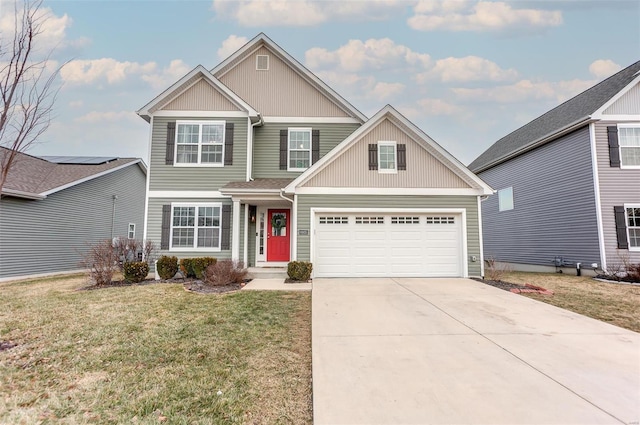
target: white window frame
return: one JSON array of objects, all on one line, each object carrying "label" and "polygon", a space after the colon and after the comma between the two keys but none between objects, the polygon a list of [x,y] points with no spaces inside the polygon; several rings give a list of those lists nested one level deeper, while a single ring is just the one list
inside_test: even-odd
[{"label": "white window frame", "polygon": [[[312,132],[312,128],[288,128],[287,139],[287,171],[298,172],[302,172],[307,170],[312,164],[312,151],[313,147]],[[290,141],[292,132],[307,132],[309,135],[309,149],[291,149]],[[309,167],[299,168],[291,167],[291,151],[300,152],[308,152],[309,158]]]},{"label": "white window frame", "polygon": [[629,225],[629,220],[628,209],[633,208],[640,208],[640,204],[624,204],[625,212],[625,225],[627,234],[628,248],[629,251],[640,251],[640,245],[638,246],[632,246],[631,243],[630,231],[631,229],[632,228],[640,230],[640,227],[632,226],[631,228]]},{"label": "white window frame", "polygon": [[[623,146],[622,142],[622,138],[620,136],[620,129],[625,128],[640,128],[640,123],[630,123],[626,124],[617,124],[618,132],[619,155],[620,159],[620,169],[640,169],[640,165],[625,165],[623,162],[622,148],[634,147],[635,146]],[[636,149],[640,149],[640,147],[635,147]]]},{"label": "white window frame", "polygon": [[[378,173],[383,174],[397,174],[398,170],[398,165],[397,144],[395,141],[379,141],[377,145]],[[381,147],[393,147],[394,157],[394,169],[389,168],[383,169],[381,165]]]},{"label": "white window frame", "polygon": [[135,227],[136,227],[135,223],[128,223],[128,234],[127,232],[128,239],[135,239]]},{"label": "white window frame", "polygon": [[[169,241],[169,251],[182,252],[216,252],[221,251],[222,231],[223,226],[222,203],[171,203],[171,211]],[[198,237],[198,209],[201,207],[218,207],[220,211],[219,226],[211,226],[213,229],[218,228],[219,230],[218,247],[197,247]],[[173,236],[174,224],[173,220],[174,216],[174,209],[177,207],[191,207],[195,208],[193,247],[173,247]]]},{"label": "white window frame", "polygon": [[[226,128],[226,121],[216,120],[201,121],[195,120],[186,120],[184,121],[177,121],[176,123],[174,147],[174,166],[181,167],[224,167],[225,148]],[[190,163],[178,162],[178,151],[179,143],[178,145],[179,125],[199,125],[198,140],[198,144],[197,163]],[[222,139],[221,143],[202,143],[202,137],[203,133],[202,129],[204,125],[222,125]],[[220,163],[202,163],[202,149],[203,145],[221,145],[222,147],[221,159]]]},{"label": "white window frame", "polygon": [[[513,191],[513,187],[511,186],[512,187],[508,187],[498,190],[498,202],[499,210],[500,212],[505,211],[509,211],[515,209],[515,205]],[[503,197],[500,195],[504,193],[508,193],[510,202],[506,205],[504,205]]]},{"label": "white window frame", "polygon": [[[269,55],[256,55],[256,70],[259,71],[268,71],[269,69],[269,64],[270,60]],[[266,68],[260,68],[259,65],[259,61],[261,57],[266,57]]]}]

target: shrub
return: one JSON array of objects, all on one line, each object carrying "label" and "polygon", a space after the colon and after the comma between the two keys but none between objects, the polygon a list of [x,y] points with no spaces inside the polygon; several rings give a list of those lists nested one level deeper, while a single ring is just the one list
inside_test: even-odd
[{"label": "shrub", "polygon": [[183,274],[186,278],[193,278],[202,279],[205,277],[203,275],[206,268],[210,265],[216,265],[217,259],[213,257],[198,257],[196,258],[184,258],[180,260],[180,269]]},{"label": "shrub", "polygon": [[195,278],[195,273],[193,269],[193,258],[182,258],[179,263],[179,267],[182,274],[185,278]]},{"label": "shrub", "polygon": [[111,240],[104,240],[89,246],[87,251],[84,255],[81,264],[88,270],[89,278],[97,285],[105,285],[111,283],[112,279],[117,267],[118,256],[113,248]]},{"label": "shrub", "polygon": [[510,267],[505,264],[500,264],[494,257],[490,257],[485,260],[485,279],[493,281],[500,282],[504,276],[504,274],[510,272]]},{"label": "shrub", "polygon": [[123,272],[125,279],[133,283],[137,283],[141,282],[145,279],[148,274],[149,270],[149,264],[145,261],[133,261],[124,263]]},{"label": "shrub", "polygon": [[303,261],[292,261],[288,263],[287,272],[289,278],[293,280],[306,282],[310,279],[312,271],[312,263]]},{"label": "shrub", "polygon": [[225,259],[210,265],[205,269],[203,280],[206,285],[215,286],[222,286],[234,283],[242,283],[247,276],[248,272],[242,261],[240,261]]},{"label": "shrub", "polygon": [[177,257],[173,256],[161,256],[158,261],[156,265],[157,271],[160,278],[165,280],[173,278],[176,274],[178,270],[178,261]]},{"label": "shrub", "polygon": [[151,260],[155,247],[154,242],[149,240],[145,241],[133,239],[129,239],[125,237],[118,237],[113,240],[112,245],[117,257],[120,271],[124,271],[124,264],[133,261],[141,261],[144,259],[148,264]]}]

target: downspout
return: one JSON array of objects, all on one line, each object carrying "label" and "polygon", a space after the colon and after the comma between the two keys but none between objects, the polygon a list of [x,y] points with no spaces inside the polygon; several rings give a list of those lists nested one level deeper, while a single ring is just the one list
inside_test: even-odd
[{"label": "downspout", "polygon": [[258,116],[259,120],[252,124],[251,123],[251,119],[249,116],[249,129],[247,151],[247,164],[246,181],[253,181],[253,169],[252,171],[253,165],[253,150],[254,132],[254,128],[259,125],[263,125],[264,121],[261,115],[259,113]]},{"label": "downspout", "polygon": [[112,197],[113,201],[112,206],[112,218],[111,235],[111,239],[112,239],[116,236],[114,234],[115,230],[115,226],[116,206],[116,201],[118,198],[118,196],[114,194]]}]

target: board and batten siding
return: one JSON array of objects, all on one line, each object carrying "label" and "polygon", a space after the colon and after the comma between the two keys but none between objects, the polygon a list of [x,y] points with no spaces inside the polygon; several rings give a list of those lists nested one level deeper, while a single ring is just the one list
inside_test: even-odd
[{"label": "board and batten siding", "polygon": [[[469,276],[481,276],[479,234],[479,226],[476,196],[417,196],[395,195],[391,196],[369,195],[297,195],[297,229],[310,230],[311,208],[378,208],[382,209],[405,208],[439,208],[466,209],[467,241],[467,260]],[[297,235],[297,260],[302,261],[310,261],[310,246],[311,236]],[[471,256],[475,256],[479,261],[471,262]]]},{"label": "board and batten siding", "polygon": [[[471,186],[452,171],[437,158],[420,145],[389,119],[384,119],[335,159],[325,168],[302,185],[302,187],[372,187],[395,188],[467,188]],[[382,141],[393,141],[406,146],[406,170],[400,170],[396,173],[381,173],[376,170],[369,170],[369,144],[376,144]]]},{"label": "board and batten siding", "polygon": [[[151,156],[150,160],[149,191],[174,191],[179,190],[198,191],[214,191],[231,181],[246,181],[247,153],[247,136],[248,118],[187,118],[153,117]],[[234,123],[233,156],[233,165],[228,165],[221,167],[197,167],[166,165],[165,161],[166,149],[167,123],[186,120],[201,121],[213,120],[230,122]]]},{"label": "board and batten siding", "polygon": [[[215,257],[219,259],[231,258],[231,246],[234,244],[232,232],[230,238],[230,250],[210,251],[202,250],[194,251],[164,250],[160,249],[161,243],[162,221],[162,209],[163,205],[170,205],[174,203],[199,204],[206,203],[219,203],[222,205],[232,205],[230,218],[233,220],[233,205],[231,199],[223,198],[210,199],[194,198],[149,198],[148,208],[147,229],[147,240],[151,240],[157,248],[156,253],[157,258],[163,255],[175,256],[179,259],[183,258],[202,257]],[[241,222],[240,227],[242,233],[242,220],[243,214],[241,209]],[[230,228],[233,229],[233,221],[230,224]]]},{"label": "board and batten siding", "polygon": [[553,266],[554,257],[563,257],[566,261],[586,263],[600,263],[600,259],[590,142],[589,127],[585,126],[552,142],[496,166],[479,174],[484,181],[496,190],[513,187],[514,210],[499,211],[498,193],[482,202],[484,249],[485,258],[492,258],[503,262],[547,266]]},{"label": "board and batten siding", "polygon": [[254,135],[253,168],[253,178],[295,178],[301,174],[301,172],[290,172],[286,170],[280,170],[279,153],[280,155],[280,130],[285,130],[289,128],[310,128],[320,131],[320,156],[321,158],[358,128],[360,124],[320,123],[307,124],[303,123],[266,123],[262,126],[256,127]]},{"label": "board and batten siding", "polygon": [[629,115],[640,115],[640,84],[637,84],[623,95],[604,111],[603,112],[604,115],[614,115],[618,114]]},{"label": "board and batten siding", "polygon": [[623,258],[627,258],[634,263],[640,263],[640,252],[618,249],[614,211],[614,206],[622,206],[626,204],[640,204],[640,169],[623,169],[610,166],[607,130],[607,126],[615,126],[619,123],[602,121],[595,123],[597,162],[604,239],[607,267],[611,268],[622,263]]},{"label": "board and batten siding", "polygon": [[[81,264],[82,257],[89,245],[114,237],[127,237],[128,223],[135,223],[135,239],[142,239],[144,222],[145,174],[136,163],[122,169],[52,194],[42,200],[27,200],[4,196],[0,201],[0,278],[59,272],[84,268]],[[113,215],[114,195],[118,196],[115,202],[115,220]]]},{"label": "board and batten siding", "polygon": [[[216,76],[220,81],[264,116],[289,117],[293,116],[310,117],[346,117],[351,116],[270,50],[264,46],[247,55],[231,68],[222,70]],[[268,70],[256,70],[256,59],[257,55],[269,55],[269,61]]]}]

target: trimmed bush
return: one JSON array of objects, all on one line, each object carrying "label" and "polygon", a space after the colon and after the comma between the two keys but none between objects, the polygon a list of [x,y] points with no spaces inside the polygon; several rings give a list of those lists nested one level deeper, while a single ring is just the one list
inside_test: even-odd
[{"label": "trimmed bush", "polygon": [[133,283],[137,283],[141,282],[145,279],[148,274],[149,270],[149,266],[147,262],[143,261],[135,261],[133,262],[128,262],[124,263],[123,270],[124,278],[128,281]]},{"label": "trimmed bush", "polygon": [[217,259],[213,257],[198,257],[196,258],[184,258],[180,260],[180,269],[183,274],[186,278],[191,278],[204,279],[203,274],[208,266],[216,264]]},{"label": "trimmed bush", "polygon": [[312,263],[303,261],[293,261],[288,263],[287,272],[289,278],[296,281],[300,281],[305,282],[309,280],[311,276],[312,270]]},{"label": "trimmed bush", "polygon": [[178,270],[178,261],[177,257],[173,256],[161,256],[156,265],[158,274],[160,278],[165,280],[173,278],[176,274]]},{"label": "trimmed bush", "polygon": [[222,286],[237,283],[242,283],[247,276],[248,272],[242,261],[238,261],[226,259],[213,264],[209,265],[204,272],[203,282],[207,285],[214,286]]}]

